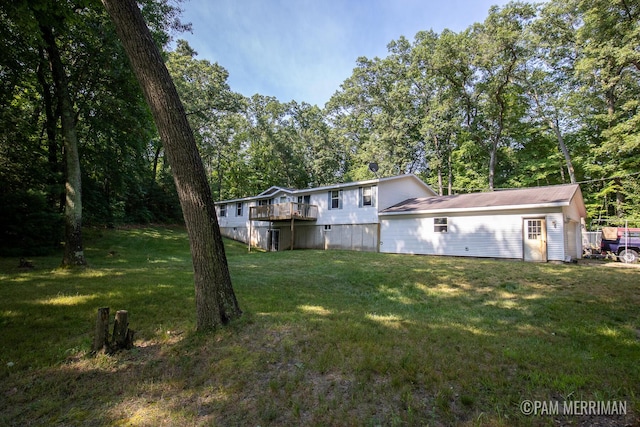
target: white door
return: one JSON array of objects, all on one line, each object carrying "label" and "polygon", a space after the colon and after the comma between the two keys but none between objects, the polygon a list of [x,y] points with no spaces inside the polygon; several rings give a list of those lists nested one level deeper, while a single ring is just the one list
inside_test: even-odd
[{"label": "white door", "polygon": [[524,261],[532,261],[547,262],[547,247],[546,220],[543,218],[534,218],[532,219],[524,219],[523,225],[524,255]]}]

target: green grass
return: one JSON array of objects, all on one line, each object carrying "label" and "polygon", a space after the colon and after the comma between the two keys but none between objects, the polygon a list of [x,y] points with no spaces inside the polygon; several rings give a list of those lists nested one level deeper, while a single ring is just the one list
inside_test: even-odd
[{"label": "green grass", "polygon": [[[591,424],[599,419],[579,417],[524,416],[518,407],[522,400],[626,400],[629,414],[601,422],[636,424],[640,410],[640,268],[614,268],[614,264],[562,265],[438,257],[405,256],[339,251],[250,252],[241,244],[227,241],[227,254],[236,293],[244,315],[227,327],[210,334],[195,333],[193,277],[186,233],[182,228],[143,228],[122,230],[87,230],[85,237],[86,254],[91,266],[83,271],[59,270],[60,256],[31,259],[36,269],[20,270],[18,258],[0,259],[0,385],[0,425],[397,425],[528,425]],[[129,310],[130,327],[136,331],[135,349],[111,355],[89,355],[96,311],[103,306]]]}]

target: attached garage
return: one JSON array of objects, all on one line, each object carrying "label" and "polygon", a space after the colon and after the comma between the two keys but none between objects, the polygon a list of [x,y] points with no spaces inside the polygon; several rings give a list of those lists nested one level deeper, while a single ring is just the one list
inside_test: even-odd
[{"label": "attached garage", "polygon": [[449,196],[439,196],[409,199],[380,212],[380,252],[396,253],[521,259],[527,261],[565,261],[582,258],[581,227],[586,215],[583,199],[578,185],[555,186],[508,190]]}]

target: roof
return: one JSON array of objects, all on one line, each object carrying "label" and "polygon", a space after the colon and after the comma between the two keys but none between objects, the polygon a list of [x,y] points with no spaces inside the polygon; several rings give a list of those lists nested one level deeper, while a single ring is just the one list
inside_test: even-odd
[{"label": "roof", "polygon": [[295,191],[294,189],[276,186],[273,186],[259,194],[257,197],[266,196],[272,195],[278,192],[282,192],[291,193]]},{"label": "roof", "polygon": [[489,192],[444,196],[413,198],[404,201],[382,211],[380,215],[410,214],[447,211],[454,212],[527,208],[568,206],[576,194],[580,192],[578,184],[562,185],[519,189],[499,190]]},{"label": "roof", "polygon": [[390,181],[394,181],[400,179],[412,179],[435,194],[435,192],[425,183],[413,174],[406,174],[389,177],[378,178],[352,182],[341,183],[311,188],[299,189],[295,189],[276,186],[271,187],[256,196],[245,197],[241,198],[217,201],[216,204],[223,204],[237,202],[248,201],[268,198],[279,192],[279,191],[293,195],[298,194],[303,194],[305,195],[314,192],[325,191],[350,187],[373,185]]}]

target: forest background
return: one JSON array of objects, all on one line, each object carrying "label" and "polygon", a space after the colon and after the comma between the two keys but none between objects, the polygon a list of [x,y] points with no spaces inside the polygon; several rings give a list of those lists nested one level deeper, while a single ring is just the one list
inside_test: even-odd
[{"label": "forest background", "polygon": [[[197,53],[178,35],[190,28],[180,21],[180,9],[167,0],[138,1],[163,55],[188,113],[215,200],[255,195],[273,185],[301,188],[372,178],[368,165],[376,161],[381,177],[413,172],[443,195],[579,182],[586,200],[590,228],[619,224],[640,225],[640,3],[627,0],[554,0],[540,4],[517,2],[489,9],[486,20],[460,32],[427,30],[389,42],[387,57],[359,58],[352,72],[324,107],[259,95],[248,98],[230,90],[224,65],[198,59]],[[99,0],[56,1],[28,0],[0,4],[0,188],[0,255],[27,255],[58,249],[63,238],[65,204],[81,210],[82,225],[108,225],[182,222],[182,216],[169,165],[149,111],[123,49]],[[75,162],[71,138],[76,140]]]}]

